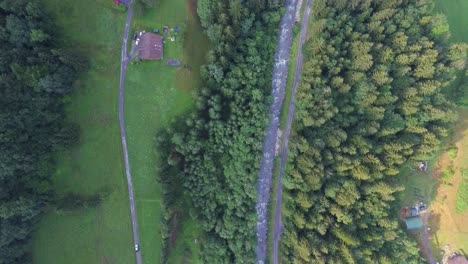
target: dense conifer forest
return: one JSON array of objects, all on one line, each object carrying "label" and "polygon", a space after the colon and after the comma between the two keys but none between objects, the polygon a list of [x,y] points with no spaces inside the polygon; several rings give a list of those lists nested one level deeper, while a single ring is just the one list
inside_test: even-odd
[{"label": "dense conifer forest", "polygon": [[169,164],[181,166],[183,171],[181,178],[186,191],[190,195],[194,208],[193,213],[206,232],[206,236],[202,243],[202,253],[203,263],[255,263],[255,237],[256,215],[255,211],[256,185],[264,132],[268,117],[268,110],[272,71],[278,24],[281,17],[282,1],[268,1],[250,0],[246,1],[210,0],[199,0],[198,5],[198,13],[214,48],[208,53],[208,63],[202,71],[205,81],[205,87],[200,90],[196,98],[196,109],[186,121],[183,129],[177,129],[175,133],[171,132],[175,150],[169,158]]},{"label": "dense conifer forest", "polygon": [[64,116],[64,103],[71,90],[73,81],[79,71],[85,67],[85,62],[68,49],[58,48],[54,39],[53,25],[46,17],[37,1],[25,0],[1,0],[0,5],[0,39],[2,50],[0,54],[0,263],[30,263],[30,237],[41,211],[50,199],[52,192],[50,185],[50,178],[53,172],[53,162],[52,153],[57,149],[70,144],[77,138],[78,132],[74,126],[66,123]]},{"label": "dense conifer forest", "polygon": [[437,148],[455,117],[452,104],[445,99],[440,90],[452,80],[454,66],[458,65],[466,50],[447,46],[448,26],[444,16],[433,14],[431,1],[389,0],[382,1],[360,0],[314,0],[310,38],[305,45],[305,61],[302,80],[298,89],[295,122],[296,133],[290,141],[290,164],[284,183],[288,198],[284,214],[285,232],[282,239],[283,263],[424,263],[415,242],[408,237],[399,221],[395,200],[396,193],[404,188],[395,179],[402,164],[426,157]]}]

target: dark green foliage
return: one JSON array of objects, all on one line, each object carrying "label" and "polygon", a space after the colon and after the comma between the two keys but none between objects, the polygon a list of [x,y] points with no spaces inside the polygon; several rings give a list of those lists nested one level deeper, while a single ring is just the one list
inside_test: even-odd
[{"label": "dark green foliage", "polygon": [[447,135],[447,127],[455,120],[451,105],[439,91],[452,79],[453,71],[450,67],[455,62],[445,56],[449,49],[446,45],[447,28],[443,16],[431,17],[431,7],[423,1],[398,0],[388,1],[338,1],[315,0],[311,38],[305,46],[306,59],[301,83],[297,93],[296,136],[290,141],[290,164],[284,184],[290,198],[287,202],[284,237],[282,241],[283,263],[423,263],[415,243],[410,240],[399,225],[394,200],[395,193],[403,189],[392,176],[396,175],[401,165],[409,160],[431,154],[439,144],[441,138]]},{"label": "dark green foliage", "polygon": [[279,5],[281,1],[221,1],[199,0],[198,5],[198,12],[214,48],[208,54],[208,63],[202,70],[205,80],[205,87],[200,90],[196,100],[197,109],[187,120],[184,128],[175,130],[180,133],[171,132],[174,149],[168,160],[170,165],[179,165],[183,171],[181,178],[186,191],[191,197],[195,215],[207,233],[204,240],[201,244],[203,248],[202,256],[204,263],[253,263],[255,259],[255,237],[256,215],[255,211],[256,185],[264,131],[268,116],[269,95],[271,86],[271,76],[276,39],[276,33],[280,17]]},{"label": "dark green foliage", "polygon": [[37,220],[41,210],[49,199],[50,189],[50,177],[53,170],[51,153],[59,147],[70,144],[78,138],[76,128],[64,122],[63,100],[71,91],[73,81],[76,77],[77,70],[83,68],[85,63],[81,61],[77,64],[66,62],[73,61],[74,54],[58,49],[53,51],[52,30],[53,26],[48,22],[37,1],[15,0],[2,0],[0,4],[0,39],[2,50],[0,57],[0,263],[28,263],[28,244],[34,224]]}]

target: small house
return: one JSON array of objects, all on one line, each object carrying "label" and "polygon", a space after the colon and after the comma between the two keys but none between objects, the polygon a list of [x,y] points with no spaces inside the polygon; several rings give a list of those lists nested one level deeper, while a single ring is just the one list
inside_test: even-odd
[{"label": "small house", "polygon": [[139,58],[143,60],[159,60],[163,58],[163,39],[161,35],[153,33],[147,32],[140,33],[140,34],[138,46]]},{"label": "small house", "polygon": [[420,229],[424,226],[423,225],[421,218],[418,216],[411,216],[413,217],[409,217],[405,218],[405,222],[407,227],[407,230],[411,230]]}]

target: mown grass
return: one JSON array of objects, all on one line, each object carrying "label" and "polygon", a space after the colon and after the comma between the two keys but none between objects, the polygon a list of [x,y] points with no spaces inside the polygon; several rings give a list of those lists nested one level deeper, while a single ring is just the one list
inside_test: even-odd
[{"label": "mown grass", "polygon": [[80,1],[62,0],[43,0],[42,3],[58,26],[59,42],[82,52],[90,61],[90,70],[83,74],[75,84],[75,92],[69,99],[67,110],[68,118],[81,127],[80,145],[57,154],[57,169],[53,177],[53,184],[59,198],[70,193],[90,195],[105,191],[109,193],[97,207],[89,207],[68,211],[57,211],[53,208],[49,209],[41,220],[33,237],[33,262],[40,264],[61,263],[65,264],[82,263],[132,263],[134,259],[126,183],[123,173],[120,138],[118,123],[117,104],[121,37],[125,16],[112,8],[112,2],[105,0],[84,0]]},{"label": "mown grass", "polygon": [[[164,61],[145,61],[130,65],[127,74],[125,98],[125,113],[128,141],[129,155],[132,172],[138,217],[142,256],[145,263],[159,263],[162,246],[161,230],[162,218],[161,185],[157,182],[160,165],[155,139],[157,131],[165,127],[183,113],[190,110],[193,106],[192,92],[200,85],[200,66],[203,62],[208,44],[206,39],[203,35],[200,27],[193,18],[194,13],[189,12],[191,7],[186,0],[164,0],[159,2],[154,9],[146,10],[143,16],[133,18],[133,33],[142,30],[151,31],[157,28],[161,32],[163,26],[175,27],[177,25],[183,28],[181,33],[170,32],[177,37],[174,43],[165,37],[166,43],[164,47]],[[176,241],[171,247],[170,253],[183,251],[188,244],[194,248],[192,258],[196,259],[199,245],[194,245],[194,237],[198,236],[199,231],[194,221],[190,219],[186,208],[175,208],[185,213],[180,216]],[[165,65],[165,59],[181,59],[183,64],[187,64],[189,68],[178,68]],[[183,254],[175,254],[169,263],[181,263]]]}]

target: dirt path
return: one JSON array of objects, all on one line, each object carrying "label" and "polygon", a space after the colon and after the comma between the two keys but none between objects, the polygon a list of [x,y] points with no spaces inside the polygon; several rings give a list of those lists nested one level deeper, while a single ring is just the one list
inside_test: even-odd
[{"label": "dirt path", "polygon": [[438,263],[432,252],[430,245],[430,240],[427,230],[428,232],[427,222],[428,224],[429,212],[425,212],[420,215],[422,219],[423,224],[421,232],[421,239],[422,239],[425,256],[427,260],[430,264],[436,264]]},{"label": "dirt path", "polygon": [[296,0],[286,0],[285,5],[285,13],[280,22],[280,29],[278,35],[278,41],[275,56],[275,62],[273,70],[272,91],[273,102],[270,106],[269,115],[269,122],[264,139],[263,148],[263,154],[261,159],[257,187],[258,198],[256,203],[257,219],[256,236],[257,234],[257,248],[256,252],[257,258],[257,263],[261,264],[265,263],[267,243],[267,232],[268,206],[270,195],[272,177],[277,137],[279,125],[279,116],[284,98],[286,83],[288,72],[288,67],[292,38],[292,28],[294,23]]},{"label": "dirt path", "polygon": [[[121,138],[124,161],[125,171],[127,180],[129,201],[130,203],[131,220],[132,224],[133,240],[135,246],[140,244],[139,238],[137,219],[133,188],[132,179],[130,171],[130,166],[129,162],[127,145],[126,136],[126,132],[124,114],[124,89],[126,72],[130,57],[127,54],[128,45],[127,44],[128,38],[133,12],[131,5],[133,0],[128,0],[128,8],[126,21],[124,30],[123,34],[123,38],[121,52],[121,64],[120,75],[119,96],[118,101],[119,119]],[[142,264],[141,250],[135,252],[136,258],[136,264]]]},{"label": "dirt path", "polygon": [[278,255],[280,237],[283,230],[283,225],[281,221],[282,186],[282,180],[287,159],[287,152],[288,142],[294,114],[295,106],[295,96],[298,84],[299,83],[302,70],[303,58],[302,51],[302,47],[306,39],[308,25],[310,13],[310,8],[311,0],[307,0],[301,24],[301,28],[299,40],[297,48],[297,57],[292,91],[289,105],[286,128],[285,127],[281,151],[281,157],[279,173],[277,181],[277,189],[273,230],[272,262],[275,264],[279,261]]}]

